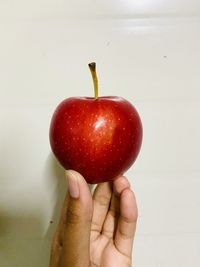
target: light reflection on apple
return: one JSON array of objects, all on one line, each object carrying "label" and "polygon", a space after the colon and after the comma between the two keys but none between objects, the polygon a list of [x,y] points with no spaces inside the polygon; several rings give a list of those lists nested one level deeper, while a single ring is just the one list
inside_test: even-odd
[{"label": "light reflection on apple", "polygon": [[105,122],[105,118],[102,117],[101,116],[95,124],[95,130],[98,130],[99,128],[104,126],[106,121]]}]

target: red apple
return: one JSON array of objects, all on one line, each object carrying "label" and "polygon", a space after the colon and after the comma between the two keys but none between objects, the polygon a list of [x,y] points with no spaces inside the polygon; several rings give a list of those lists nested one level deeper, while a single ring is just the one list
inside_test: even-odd
[{"label": "red apple", "polygon": [[132,104],[123,98],[114,96],[98,97],[98,80],[97,82],[95,63],[89,64],[93,79],[95,91],[95,97],[73,97],[66,99],[57,106],[52,118],[50,128],[50,142],[53,153],[60,163],[66,169],[72,169],[81,173],[88,183],[99,183],[113,180],[118,176],[124,173],[134,162],[139,152],[142,141],[142,124],[138,113]]}]

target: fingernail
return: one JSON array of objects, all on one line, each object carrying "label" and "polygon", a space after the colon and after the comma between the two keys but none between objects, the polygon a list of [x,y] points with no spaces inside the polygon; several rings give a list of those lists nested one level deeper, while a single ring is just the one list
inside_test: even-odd
[{"label": "fingernail", "polygon": [[79,189],[78,178],[72,171],[68,170],[67,169],[66,174],[68,183],[68,187],[69,193],[72,198],[79,198],[79,193],[80,193]]}]

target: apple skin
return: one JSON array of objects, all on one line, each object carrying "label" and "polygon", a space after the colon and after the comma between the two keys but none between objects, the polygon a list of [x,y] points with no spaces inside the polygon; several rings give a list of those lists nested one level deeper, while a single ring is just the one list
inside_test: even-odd
[{"label": "apple skin", "polygon": [[66,99],[57,106],[52,118],[50,128],[50,143],[53,153],[60,163],[65,169],[72,169],[82,174],[88,183],[99,183],[113,180],[118,176],[123,174],[134,162],[140,150],[142,141],[142,124],[138,113],[132,104],[126,100],[120,97],[110,96],[96,98],[88,97],[74,97]]}]

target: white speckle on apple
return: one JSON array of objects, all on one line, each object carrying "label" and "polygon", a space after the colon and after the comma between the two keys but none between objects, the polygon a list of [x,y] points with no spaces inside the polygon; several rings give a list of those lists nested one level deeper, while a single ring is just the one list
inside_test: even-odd
[{"label": "white speckle on apple", "polygon": [[125,131],[125,127],[123,127],[123,131]]}]

